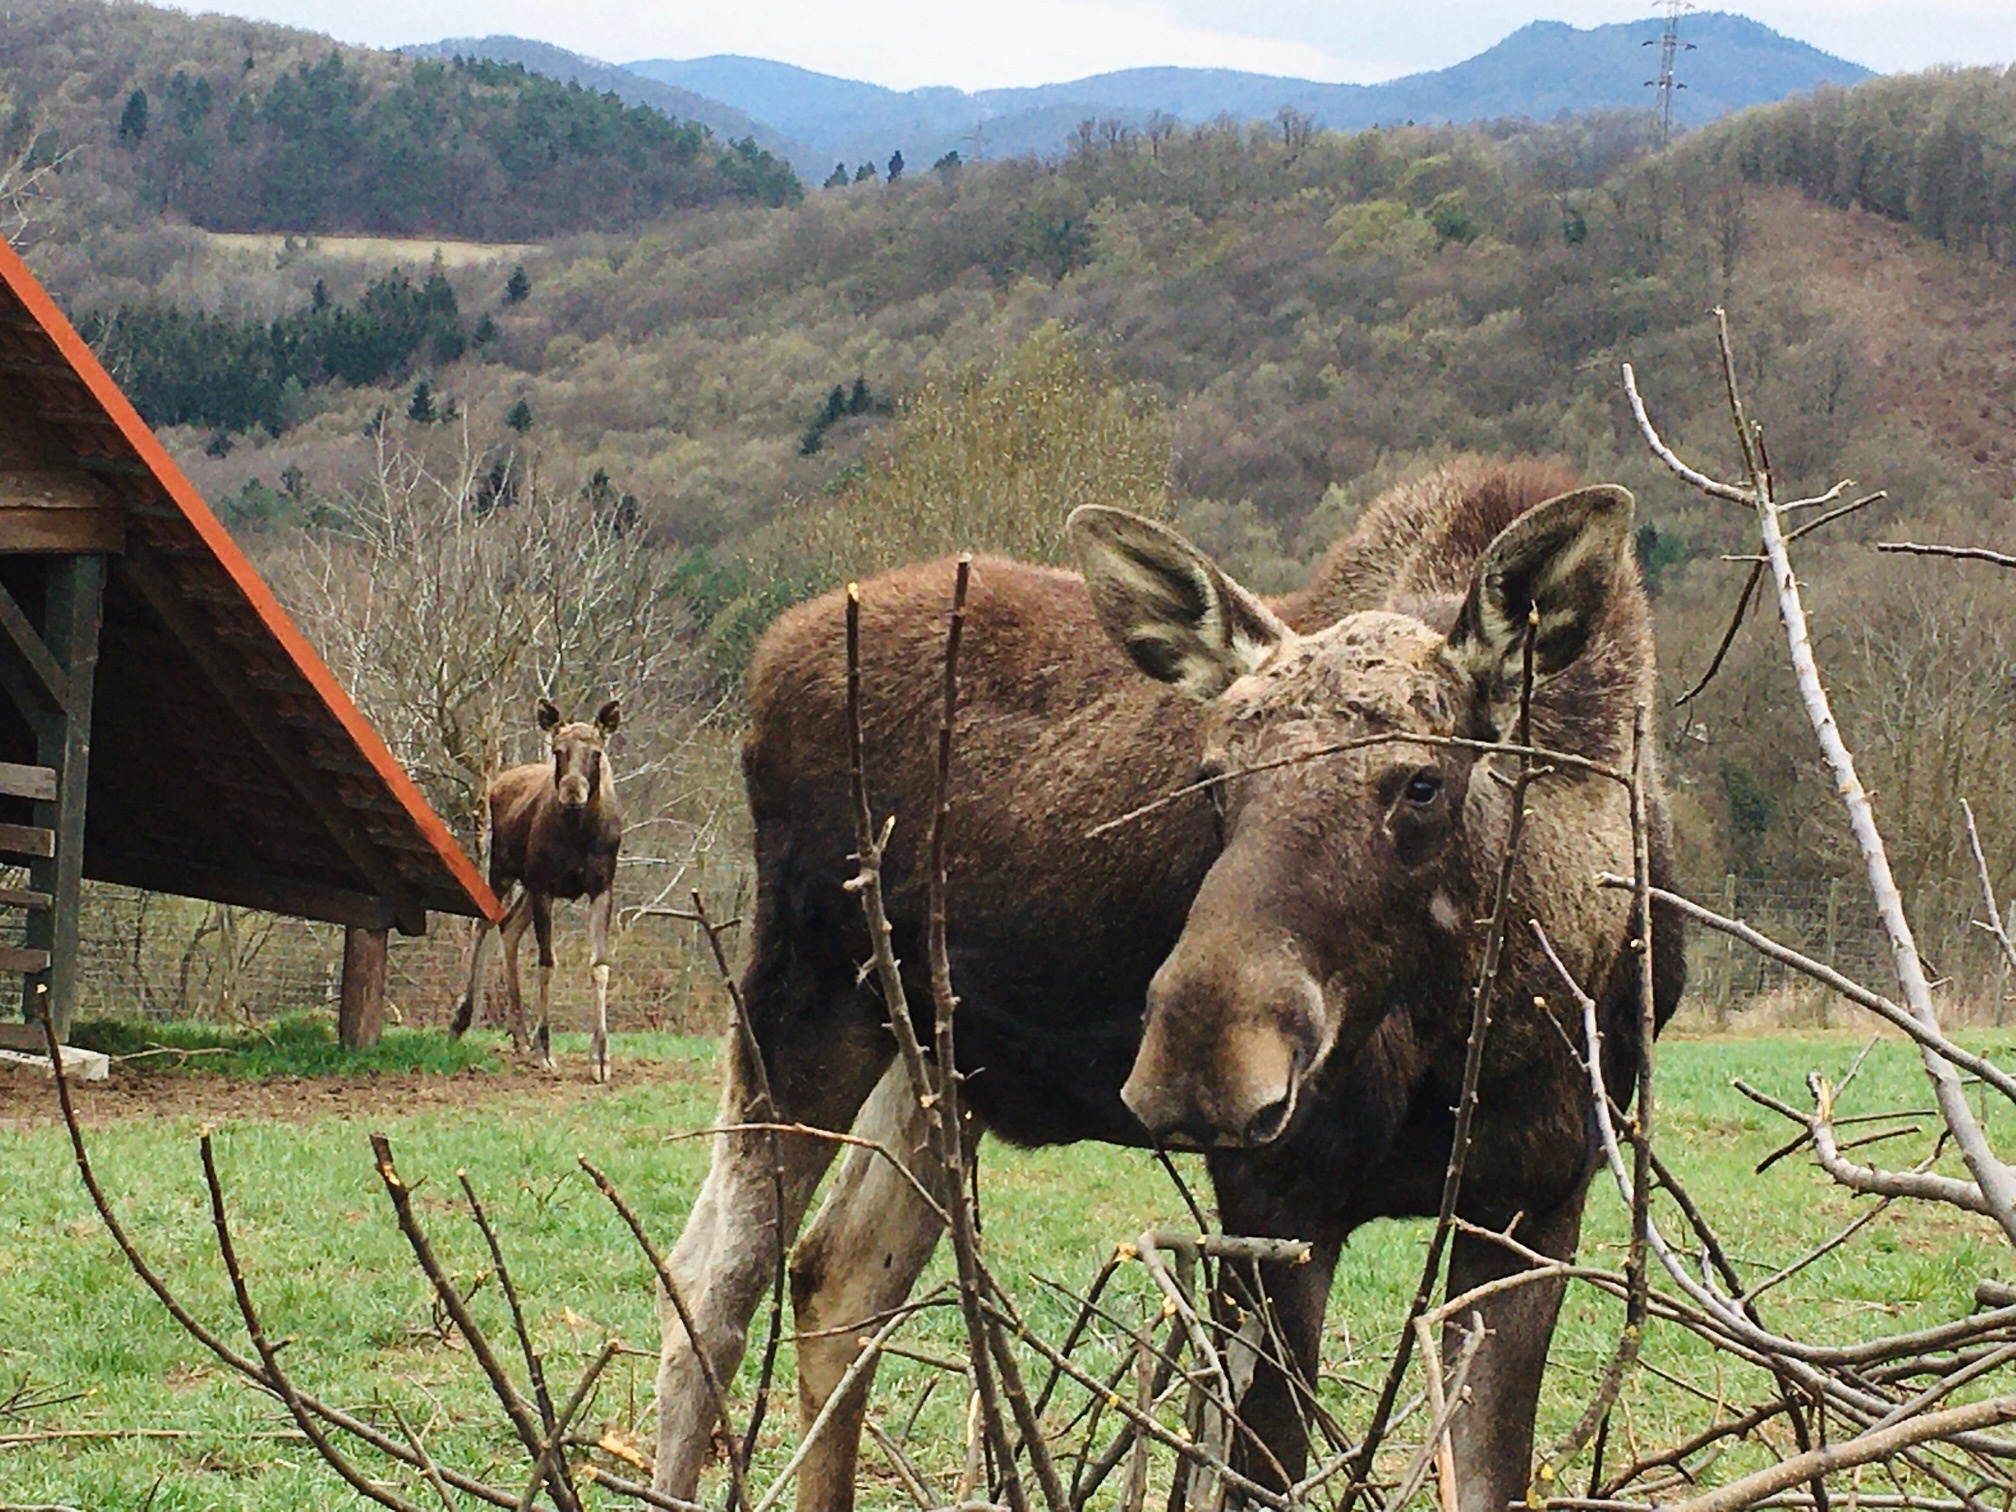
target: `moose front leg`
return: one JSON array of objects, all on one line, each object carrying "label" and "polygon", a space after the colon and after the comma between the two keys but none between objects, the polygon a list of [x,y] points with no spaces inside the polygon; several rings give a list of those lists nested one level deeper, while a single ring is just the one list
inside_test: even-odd
[{"label": "moose front leg", "polygon": [[534,1047],[542,1068],[550,1072],[556,1069],[551,1049],[549,1019],[551,981],[555,959],[552,946],[552,899],[543,892],[531,891],[529,895],[531,899],[531,915],[538,951],[538,1011],[537,1026],[534,1036]]},{"label": "moose front leg", "polygon": [[600,1084],[609,1081],[607,1005],[611,969],[606,959],[613,910],[613,889],[594,896],[589,905],[590,960],[594,994],[594,1023],[591,1052],[594,1079]]},{"label": "moose front leg", "polygon": [[[1487,1331],[1466,1379],[1468,1400],[1451,1419],[1450,1441],[1457,1474],[1459,1512],[1498,1512],[1525,1500],[1532,1473],[1533,1436],[1538,1394],[1566,1282],[1552,1277],[1501,1291],[1476,1307]],[[1482,1284],[1529,1268],[1525,1261],[1501,1245],[1469,1235],[1457,1235],[1452,1244],[1447,1286],[1451,1298]],[[1571,1260],[1577,1249],[1586,1181],[1559,1205],[1520,1224],[1515,1234],[1528,1248],[1554,1259]],[[1445,1333],[1445,1358],[1454,1360],[1470,1318],[1451,1318]]]}]

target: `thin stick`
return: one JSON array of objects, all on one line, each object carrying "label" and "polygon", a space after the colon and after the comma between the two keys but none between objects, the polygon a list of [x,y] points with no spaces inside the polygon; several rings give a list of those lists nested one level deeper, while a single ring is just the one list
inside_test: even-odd
[{"label": "thin stick", "polygon": [[[782,1333],[786,1264],[784,1222],[786,1176],[780,1136],[774,1128],[767,1132],[773,1189],[772,1256],[772,1282],[766,1337],[748,1423],[740,1445],[739,1458],[745,1473],[752,1460],[767,1407]],[[729,966],[719,927],[711,920],[699,889],[690,889],[693,918],[702,931],[733,1008],[735,1028],[757,1093],[757,1109],[772,1121],[781,1119],[782,1111],[774,1100],[762,1053],[745,1000]],[[696,1353],[702,1349],[697,1338],[692,1339]]]},{"label": "thin stick", "polygon": [[1755,591],[1761,582],[1765,563],[1760,559],[1752,564],[1731,617],[1714,654],[1705,671],[1695,685],[1674,700],[1674,707],[1682,707],[1702,694],[1717,675],[1744,622]]},{"label": "thin stick", "polygon": [[1414,1324],[1428,1308],[1452,1232],[1480,1086],[1483,1054],[1499,977],[1515,871],[1526,818],[1526,796],[1531,783],[1552,769],[1533,767],[1527,755],[1538,633],[1538,606],[1530,608],[1523,648],[1517,748],[1521,753],[1510,800],[1511,810],[1482,960],[1474,985],[1462,1083],[1436,1224],[1413,1299],[1342,1502],[1341,1512],[1351,1512],[1360,1493],[1369,1486],[1372,1464],[1409,1363]]},{"label": "thin stick", "polygon": [[[611,1180],[582,1154],[576,1160],[624,1221],[652,1267],[662,1289],[684,1328],[716,1412],[724,1442],[732,1447],[736,1440],[725,1389],[704,1346],[696,1323],[665,1258],[651,1238],[642,1221]],[[731,1451],[727,1458],[735,1498],[747,1512],[755,1506],[747,1483],[746,1470],[739,1455]]]},{"label": "thin stick", "polygon": [[[77,1170],[99,1216],[130,1269],[184,1331],[230,1369],[264,1388],[262,1364],[234,1349],[192,1313],[145,1260],[119,1220],[95,1173],[76,1112],[54,1027],[45,1016],[42,1023],[61,1110]],[[317,1417],[411,1468],[422,1469],[422,1459],[408,1446],[371,1423],[302,1391],[297,1394],[301,1403]],[[457,1489],[499,1507],[512,1508],[516,1498],[462,1472],[443,1466],[442,1475]]]},{"label": "thin stick", "polygon": [[557,1416],[520,1498],[518,1512],[532,1512],[541,1482],[547,1478],[549,1466],[565,1463],[562,1453],[567,1431],[575,1418],[588,1401],[599,1378],[621,1348],[620,1341],[610,1340],[603,1347],[584,1373]]},{"label": "thin stick", "polygon": [[[214,1156],[211,1134],[206,1128],[200,1136],[201,1157],[219,1250],[251,1342],[265,1367],[264,1384],[278,1396],[319,1456],[350,1486],[369,1500],[399,1512],[422,1512],[418,1505],[390,1491],[364,1475],[331,1442],[301,1400],[279,1362],[278,1347],[269,1341],[250,1295],[249,1286],[235,1249]],[[556,1486],[556,1503],[561,1500]]]},{"label": "thin stick", "polygon": [[1981,548],[1921,544],[1907,541],[1877,543],[1876,550],[1883,552],[1938,556],[1961,559],[1986,561],[2002,567],[2016,567],[2016,556]]},{"label": "thin stick", "polygon": [[468,1201],[473,1218],[484,1238],[492,1259],[493,1269],[507,1303],[543,1425],[549,1440],[554,1437],[556,1416],[545,1379],[542,1360],[532,1341],[516,1289],[505,1261],[500,1243],[465,1169],[458,1169],[456,1175]]}]

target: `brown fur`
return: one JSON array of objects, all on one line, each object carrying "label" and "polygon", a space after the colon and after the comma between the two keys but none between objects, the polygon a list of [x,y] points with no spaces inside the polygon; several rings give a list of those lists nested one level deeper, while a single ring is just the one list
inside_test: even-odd
[{"label": "brown fur", "polygon": [[[1376,728],[1470,735],[1507,719],[1501,680],[1480,695],[1442,648],[1444,634],[1491,618],[1463,596],[1483,549],[1534,505],[1573,486],[1558,470],[1467,462],[1441,470],[1376,502],[1303,590],[1273,606],[1293,632],[1269,664],[1206,707],[1140,674],[1107,637],[1120,626],[1077,575],[986,557],[975,564],[967,612],[951,823],[949,914],[966,1098],[984,1125],[1014,1142],[1147,1141],[1137,1112],[1208,1143],[1226,1230],[1310,1238],[1317,1264],[1264,1277],[1304,1369],[1312,1368],[1331,1266],[1350,1229],[1372,1218],[1435,1209],[1485,897],[1504,829],[1503,785],[1468,755],[1388,745],[1229,784],[1223,817],[1198,793],[1098,839],[1092,828],[1191,781],[1201,759],[1234,765]],[[893,1046],[856,968],[868,952],[851,875],[841,603],[832,595],[780,618],[752,663],[745,773],[755,822],[759,886],[745,996],[782,1115],[844,1129],[888,1064]],[[1568,1254],[1591,1162],[1579,1069],[1544,1015],[1515,1006],[1557,996],[1523,931],[1517,932],[1461,1210],[1486,1223],[1526,1212],[1528,1241]],[[884,880],[913,1004],[925,1004],[921,865],[951,563],[905,567],[862,586],[863,732],[874,810],[899,817]],[[1567,774],[1543,781],[1518,878],[1520,919],[1539,915],[1581,978],[1602,987],[1614,1085],[1626,1090],[1636,1051],[1636,966],[1623,950],[1629,910],[1590,880],[1600,866],[1629,869],[1628,818],[1619,793]],[[763,1153],[726,1135],[674,1263],[718,1370],[731,1369],[766,1274],[770,1223],[794,1230],[828,1150],[795,1145],[784,1212],[774,1211]],[[1627,751],[1632,706],[1651,692],[1652,654],[1644,596],[1627,561],[1585,644],[1535,700],[1535,742],[1613,761]],[[1527,1286],[1499,1307],[1457,1445],[1466,1506],[1523,1495],[1533,1404],[1558,1294]],[[799,1252],[800,1328],[837,1326],[831,1297],[885,1306],[908,1289],[916,1249],[829,1201]],[[690,1342],[669,1315],[660,1391],[659,1489],[690,1495],[706,1433]],[[1262,1370],[1244,1409],[1292,1476],[1307,1452],[1284,1379]],[[851,1504],[853,1444],[843,1431],[801,1479],[801,1507]],[[1394,811],[1393,782],[1433,766],[1446,785],[1434,823]],[[1678,931],[1662,917],[1655,974],[1664,1013],[1678,992]],[[850,1347],[800,1364],[808,1412],[829,1392]],[[1503,1267],[1497,1251],[1459,1245],[1452,1288]],[[725,1115],[752,1110],[752,1070],[736,1058]],[[1241,599],[1227,615],[1236,635],[1259,633],[1274,617]],[[1147,665],[1165,656],[1151,636],[1129,646]],[[843,1279],[863,1265],[882,1277],[874,1288]],[[862,1385],[837,1426],[857,1424]],[[1664,869],[1663,811],[1653,835]]]},{"label": "brown fur", "polygon": [[[508,768],[491,780],[487,793],[490,822],[489,881],[500,901],[521,888],[498,928],[505,941],[510,1031],[520,1053],[528,1048],[517,965],[517,947],[528,922],[535,931],[540,969],[538,1024],[529,1045],[551,1067],[548,1003],[553,958],[551,908],[554,900],[589,900],[592,975],[597,1004],[591,1056],[597,1080],[608,1078],[606,1000],[609,975],[607,945],[622,821],[604,744],[621,717],[615,701],[604,705],[593,722],[562,723],[553,704],[540,700],[539,723],[551,735],[549,759]],[[472,956],[470,980],[450,1031],[458,1038],[470,1025],[481,986],[490,926],[480,926]]]}]

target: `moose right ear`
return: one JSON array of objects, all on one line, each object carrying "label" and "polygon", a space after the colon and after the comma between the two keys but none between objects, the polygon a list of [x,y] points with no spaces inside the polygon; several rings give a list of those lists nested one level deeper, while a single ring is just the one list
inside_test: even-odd
[{"label": "moose right ear", "polygon": [[543,730],[550,731],[558,727],[561,721],[559,711],[555,703],[550,699],[542,697],[537,701],[536,712],[538,727]]},{"label": "moose right ear", "polygon": [[1292,632],[1257,597],[1231,579],[1197,548],[1170,529],[1127,511],[1089,504],[1072,511],[1068,526],[1098,618],[1109,635],[1146,674],[1205,702],[1215,697],[1239,677],[1258,668]]}]

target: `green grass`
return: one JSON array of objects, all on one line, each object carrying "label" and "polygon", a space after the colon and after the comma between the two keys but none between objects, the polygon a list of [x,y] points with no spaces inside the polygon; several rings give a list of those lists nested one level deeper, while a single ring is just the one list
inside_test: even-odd
[{"label": "green grass", "polygon": [[378,1046],[366,1051],[350,1051],[339,1045],[329,1016],[300,1014],[255,1027],[230,1027],[179,1021],[157,1022],[116,1019],[81,1020],[72,1027],[71,1044],[119,1058],[155,1062],[158,1069],[250,1078],[418,1072],[444,1074],[498,1068],[491,1035],[455,1041],[437,1032],[387,1027]]},{"label": "green grass", "polygon": [[[386,1106],[377,1117],[223,1122],[217,1151],[251,1284],[303,1384],[345,1403],[397,1402],[449,1459],[478,1471],[514,1462],[512,1446],[465,1350],[445,1343],[368,1159],[367,1130],[386,1131],[443,1257],[465,1279],[488,1268],[455,1186],[465,1168],[501,1228],[537,1336],[564,1381],[610,1336],[652,1350],[657,1327],[646,1265],[573,1162],[578,1151],[605,1168],[669,1245],[704,1175],[706,1142],[667,1139],[710,1122],[717,1102],[710,1044],[637,1034],[617,1039],[615,1086],[509,1087],[456,1108]],[[115,1507],[266,1509],[359,1506],[300,1442],[261,1436],[285,1426],[277,1406],[228,1376],[174,1327],[126,1270],[80,1191],[59,1126],[0,1127],[0,1402],[20,1381],[44,1395],[83,1394],[31,1414],[35,1428],[178,1430],[189,1437],[72,1439],[0,1449],[0,1500]],[[1847,1222],[1861,1207],[1797,1157],[1755,1177],[1751,1167],[1786,1138],[1786,1125],[1729,1089],[1738,1074],[1797,1104],[1809,1069],[1838,1078],[1860,1043],[1843,1034],[1668,1041],[1661,1055],[1662,1145],[1749,1275],[1762,1276]],[[1116,1242],[1181,1218],[1176,1194],[1140,1153],[1090,1146],[1022,1154],[989,1145],[982,1159],[987,1248],[1039,1333],[1058,1338],[1072,1309],[1032,1276],[1083,1285]],[[1976,1279],[2009,1273],[2007,1248],[1988,1225],[1959,1214],[1891,1211],[1856,1240],[1764,1299],[1766,1323],[1826,1341],[1923,1325],[1968,1311]],[[241,1341],[202,1199],[193,1122],[174,1117],[98,1122],[89,1135],[102,1174],[138,1242],[207,1320]],[[1324,1349],[1334,1407],[1360,1423],[1417,1275],[1426,1224],[1391,1222],[1360,1231],[1340,1265]],[[1564,1431],[1614,1346],[1619,1306],[1579,1290],[1570,1295],[1543,1401],[1543,1443]],[[1686,1391],[1644,1371],[1629,1386],[1610,1455],[1673,1440],[1709,1410]],[[1753,1399],[1763,1383],[1668,1326],[1652,1328],[1648,1364],[1732,1403]],[[1906,1045],[1883,1042],[1852,1087],[1844,1112],[1926,1106],[1923,1080]],[[648,1439],[652,1360],[624,1357],[611,1369],[591,1420]],[[941,1385],[918,1413],[910,1448],[948,1483],[958,1458],[959,1392]],[[1618,1264],[1627,1220],[1608,1178],[1598,1179],[1585,1229],[1584,1256]],[[893,1432],[909,1418],[929,1369],[895,1360],[878,1383],[876,1414]],[[790,1449],[793,1414],[787,1347],[762,1457],[771,1470]],[[956,1320],[931,1313],[908,1338],[924,1351],[958,1352]],[[872,1456],[864,1473],[863,1505],[896,1508],[902,1496]],[[1132,1316],[1148,1305],[1141,1276],[1126,1272],[1114,1305]],[[289,1030],[280,1062],[296,1072],[321,1052]],[[495,1286],[477,1292],[478,1313],[504,1334]],[[1916,1157],[1916,1138],[1877,1147],[1892,1164]],[[1762,1452],[1739,1447],[1718,1471],[1748,1469]],[[562,1059],[578,1070],[583,1046],[563,1036]],[[1086,1360],[1118,1359],[1109,1341],[1093,1341]],[[651,1077],[621,1072],[649,1057],[659,1062]],[[0,1414],[0,1439],[29,1425]]]}]

